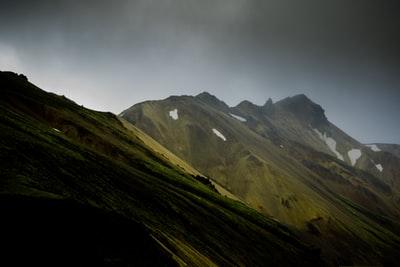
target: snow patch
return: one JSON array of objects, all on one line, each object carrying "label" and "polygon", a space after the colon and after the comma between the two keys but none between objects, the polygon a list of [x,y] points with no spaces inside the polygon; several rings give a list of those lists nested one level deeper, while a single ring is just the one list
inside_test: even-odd
[{"label": "snow patch", "polygon": [[226,141],[227,140],[223,134],[216,129],[214,127],[212,130],[214,133],[216,135],[224,141]]},{"label": "snow patch", "polygon": [[330,149],[337,157],[339,159],[343,161],[344,161],[344,159],[342,155],[336,150],[336,141],[331,137],[327,137],[326,132],[323,133],[325,134],[320,133],[317,129],[313,129],[318,135],[327,145]]},{"label": "snow patch", "polygon": [[178,115],[178,109],[174,109],[174,110],[169,111],[169,116],[174,120],[178,120],[179,116]]},{"label": "snow patch", "polygon": [[229,114],[229,115],[238,120],[242,122],[246,122],[247,120],[244,118],[234,114],[230,113]]},{"label": "snow patch", "polygon": [[372,151],[377,152],[381,151],[381,149],[379,149],[379,147],[375,144],[371,144],[369,145],[365,145],[368,146]]},{"label": "snow patch", "polygon": [[360,158],[362,154],[360,149],[352,149],[348,151],[348,155],[350,159],[352,166],[355,166],[357,159],[359,159]]},{"label": "snow patch", "polygon": [[372,159],[371,161],[380,172],[384,171],[383,170],[383,166],[380,164],[375,163],[374,159],[373,161]]},{"label": "snow patch", "polygon": [[377,164],[375,165],[377,169],[381,172],[383,171],[383,166],[381,164]]}]

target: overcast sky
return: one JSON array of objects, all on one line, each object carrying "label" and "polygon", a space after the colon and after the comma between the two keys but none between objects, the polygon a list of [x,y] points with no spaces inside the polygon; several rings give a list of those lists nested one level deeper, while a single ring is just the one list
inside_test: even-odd
[{"label": "overcast sky", "polygon": [[145,100],[166,98],[171,95],[196,95],[204,91],[210,92],[231,106],[235,106],[243,99],[262,106],[269,97],[275,102],[289,96],[303,93],[324,108],[330,121],[361,142],[377,142],[400,143],[400,11],[398,1],[334,0],[160,0],[42,1],[2,0],[0,6],[0,70],[10,70],[27,75],[30,81],[47,91],[65,95],[80,104],[93,109],[118,113],[134,104]]}]

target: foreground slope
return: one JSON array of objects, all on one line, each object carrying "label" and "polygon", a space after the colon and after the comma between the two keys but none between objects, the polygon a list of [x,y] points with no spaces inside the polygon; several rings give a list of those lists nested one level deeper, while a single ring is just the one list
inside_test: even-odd
[{"label": "foreground slope", "polygon": [[133,128],[127,127],[113,114],[92,111],[79,106],[65,97],[45,92],[28,82],[25,76],[7,72],[0,72],[0,206],[2,217],[0,224],[3,263],[19,266],[23,264],[91,266],[95,265],[142,266],[263,266],[267,265],[290,266],[322,266],[318,249],[313,248],[287,227],[270,218],[216,193],[205,178],[195,177],[173,164],[164,156],[153,151],[137,136],[144,136]]},{"label": "foreground slope", "polygon": [[[378,162],[377,153],[359,143],[329,122],[325,116],[323,109],[303,95],[285,99],[274,104],[270,99],[264,106],[258,106],[246,101],[232,108],[208,93],[203,93],[195,97],[189,96],[174,96],[158,101],[149,101],[137,104],[122,112],[121,116],[151,136],[163,145],[236,196],[248,205],[265,214],[271,215],[283,222],[299,230],[317,246],[321,248],[323,257],[331,264],[336,265],[367,264],[394,264],[398,258],[400,228],[397,222],[400,217],[398,181],[399,162],[396,156],[386,153],[387,176],[380,174],[375,165],[367,167],[362,163],[368,160]],[[348,151],[359,148],[361,155],[353,165],[354,155]]]}]

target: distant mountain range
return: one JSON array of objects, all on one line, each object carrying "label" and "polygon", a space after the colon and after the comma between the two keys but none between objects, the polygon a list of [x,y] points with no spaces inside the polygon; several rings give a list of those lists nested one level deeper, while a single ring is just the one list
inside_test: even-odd
[{"label": "distant mountain range", "polygon": [[274,103],[269,99],[262,107],[245,101],[233,108],[208,93],[192,96],[173,96],[163,100],[137,104],[117,115],[107,112],[96,112],[78,105],[65,97],[43,91],[29,82],[26,76],[10,72],[0,72],[0,197],[1,265],[82,266],[332,266],[355,265],[397,266],[400,259],[400,241],[399,146],[383,144],[361,144],[330,123],[321,107],[302,94]]},{"label": "distant mountain range", "polygon": [[[122,112],[120,116],[135,125],[238,199],[250,207],[304,233],[308,234],[315,245],[321,248],[323,257],[332,261],[342,262],[347,260],[364,264],[378,264],[379,255],[375,251],[393,250],[398,244],[400,209],[400,169],[399,146],[387,144],[362,144],[335,126],[326,118],[323,108],[304,95],[289,97],[275,103],[269,98],[263,106],[257,106],[245,100],[235,107],[230,107],[214,96],[205,92],[195,96],[172,96],[164,100],[143,102],[135,105]],[[374,252],[363,249],[368,246],[373,247]],[[384,256],[388,259],[392,256]]]}]

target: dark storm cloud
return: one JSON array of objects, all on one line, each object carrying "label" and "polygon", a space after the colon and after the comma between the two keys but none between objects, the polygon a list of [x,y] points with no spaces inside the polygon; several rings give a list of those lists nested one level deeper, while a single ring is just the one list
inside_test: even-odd
[{"label": "dark storm cloud", "polygon": [[196,0],[72,1],[15,1],[2,1],[0,12],[0,69],[10,68],[27,74],[32,80],[47,90],[64,94],[89,107],[118,112],[139,101],[163,98],[173,94],[196,94],[207,89],[231,105],[237,104],[240,100],[247,99],[257,104],[263,104],[269,96],[275,101],[294,94],[305,93],[313,100],[324,107],[330,120],[361,141],[384,141],[400,143],[399,127],[396,121],[400,114],[397,102],[400,97],[400,52],[398,7],[395,1],[307,1],[272,0],[265,1],[225,0]]}]

